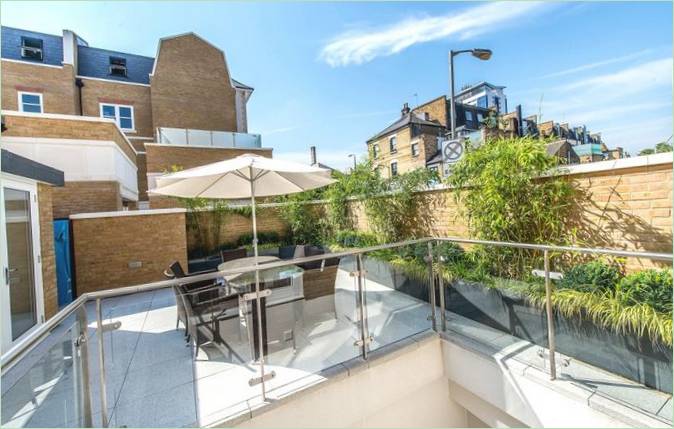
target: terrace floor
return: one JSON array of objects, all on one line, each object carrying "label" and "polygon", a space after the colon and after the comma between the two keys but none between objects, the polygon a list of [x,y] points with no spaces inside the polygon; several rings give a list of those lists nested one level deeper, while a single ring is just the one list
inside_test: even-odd
[{"label": "terrace floor", "polygon": [[[108,414],[111,427],[192,427],[213,424],[262,405],[261,385],[250,387],[249,379],[259,376],[259,367],[251,362],[249,339],[238,331],[228,337],[229,354],[209,345],[200,348],[195,359],[183,336],[183,326],[176,330],[176,312],[175,299],[171,289],[149,292],[108,299],[102,303],[105,322],[121,321],[121,328],[104,334]],[[276,377],[266,383],[268,398],[273,400],[324,380],[316,373],[360,355],[360,349],[353,344],[359,334],[356,322],[355,288],[347,270],[339,269],[334,294],[303,303],[294,333],[295,349],[289,340],[270,345],[266,369],[275,371]],[[12,389],[19,389],[8,402],[3,394],[3,426],[62,427],[77,427],[77,410],[73,410],[73,373],[71,365],[56,381],[43,376],[50,364],[48,360],[42,363],[41,375],[30,374],[36,381]],[[366,283],[368,327],[375,340],[369,347],[375,349],[429,329],[430,307],[427,303],[369,279]],[[672,397],[572,359],[571,364],[561,369],[561,377],[571,378],[590,389],[671,421]],[[544,367],[545,362],[538,354],[540,347],[455,314],[448,313],[448,334],[464,336],[487,347],[494,356],[515,358],[535,367]],[[93,369],[89,375],[93,393],[94,425],[100,425],[99,377],[97,367],[98,357],[93,303],[89,303],[89,361]],[[276,322],[272,314],[267,325],[274,326]],[[291,309],[280,306],[279,311],[286,313]]]}]

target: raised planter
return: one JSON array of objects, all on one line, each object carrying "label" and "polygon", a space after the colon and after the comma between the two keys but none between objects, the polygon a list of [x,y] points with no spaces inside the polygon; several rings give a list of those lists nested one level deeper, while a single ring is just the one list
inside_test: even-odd
[{"label": "raised planter", "polygon": [[[556,351],[578,360],[664,392],[672,393],[672,347],[652,342],[649,338],[633,334],[623,335],[598,326],[589,320],[579,317],[568,318],[560,314],[555,314]],[[445,294],[446,309],[451,312],[543,347],[547,347],[547,324],[544,310],[532,305],[522,296],[512,291],[486,287],[478,283],[456,281],[446,287]],[[368,257],[365,261],[366,278],[391,287],[403,293],[428,302],[429,298],[427,281],[420,281],[410,278],[403,272],[384,261]]]}]

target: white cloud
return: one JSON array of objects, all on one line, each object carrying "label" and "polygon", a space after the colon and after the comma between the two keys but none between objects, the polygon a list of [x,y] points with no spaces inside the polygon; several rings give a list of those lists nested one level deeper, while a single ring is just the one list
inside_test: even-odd
[{"label": "white cloud", "polygon": [[519,1],[517,2],[491,2],[449,15],[436,17],[409,18],[378,30],[351,32],[343,33],[332,40],[321,49],[320,58],[333,67],[366,63],[377,57],[396,54],[416,44],[429,42],[453,36],[461,40],[465,40],[489,32],[493,32],[507,24],[541,8],[544,3]]},{"label": "white cloud", "polygon": [[606,60],[594,62],[548,74],[540,77],[540,79],[544,79],[563,76],[604,66],[623,62],[641,57],[653,51],[652,49],[646,49],[631,54]]},{"label": "white cloud", "polygon": [[642,91],[666,84],[671,86],[672,82],[673,62],[672,58],[665,58],[648,62],[613,73],[609,73],[584,79],[563,86],[559,89],[567,91],[578,91],[585,90],[600,91],[609,90],[624,96],[628,92],[632,93]]}]

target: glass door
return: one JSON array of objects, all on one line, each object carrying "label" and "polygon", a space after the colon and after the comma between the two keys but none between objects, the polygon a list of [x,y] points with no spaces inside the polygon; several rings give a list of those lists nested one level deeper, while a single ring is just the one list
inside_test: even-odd
[{"label": "glass door", "polygon": [[9,338],[3,339],[3,343],[13,342],[39,323],[40,309],[38,295],[39,274],[37,261],[38,253],[36,248],[39,244],[36,221],[36,209],[33,205],[36,193],[29,185],[17,183],[16,187],[11,185],[3,187],[3,197],[5,232],[6,265],[4,269],[4,278],[7,291],[3,296],[8,304],[3,304],[3,310],[9,317],[5,316],[3,321],[9,325]]}]

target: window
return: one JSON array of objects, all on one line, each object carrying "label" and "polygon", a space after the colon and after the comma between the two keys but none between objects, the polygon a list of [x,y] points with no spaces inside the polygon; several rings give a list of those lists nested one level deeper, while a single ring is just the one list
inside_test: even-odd
[{"label": "window", "polygon": [[379,145],[377,144],[373,144],[372,151],[373,149],[373,156],[374,158],[378,158],[379,154]]},{"label": "window", "polygon": [[389,144],[390,152],[392,153],[396,153],[397,151],[397,136],[391,136],[389,139]]},{"label": "window", "polygon": [[417,157],[419,154],[419,144],[417,143],[412,143],[411,148],[412,155],[413,157]]},{"label": "window", "polygon": [[111,76],[127,77],[127,73],[126,60],[125,58],[115,57],[109,57],[109,71]]},{"label": "window", "polygon": [[480,123],[484,122],[483,121],[483,117],[482,113],[478,112],[477,115],[477,121]]},{"label": "window", "polygon": [[119,126],[122,130],[129,131],[134,131],[133,108],[132,106],[109,104],[100,104],[100,116],[104,118],[113,119]]},{"label": "window", "polygon": [[43,113],[43,103],[42,94],[40,93],[18,92],[18,98],[19,110],[23,112],[39,113]]},{"label": "window", "polygon": [[21,59],[27,59],[37,61],[43,61],[43,41],[40,39],[28,37],[21,37]]},{"label": "window", "polygon": [[477,106],[479,107],[486,108],[490,107],[488,105],[488,100],[487,96],[483,96],[477,99]]},{"label": "window", "polygon": [[471,122],[473,121],[473,112],[469,110],[467,110],[465,111],[466,121]]},{"label": "window", "polygon": [[501,113],[501,106],[500,97],[494,96],[493,98],[493,102],[497,112],[500,113]]},{"label": "window", "polygon": [[397,176],[398,174],[398,172],[397,161],[393,161],[390,163],[390,167],[391,177]]}]

